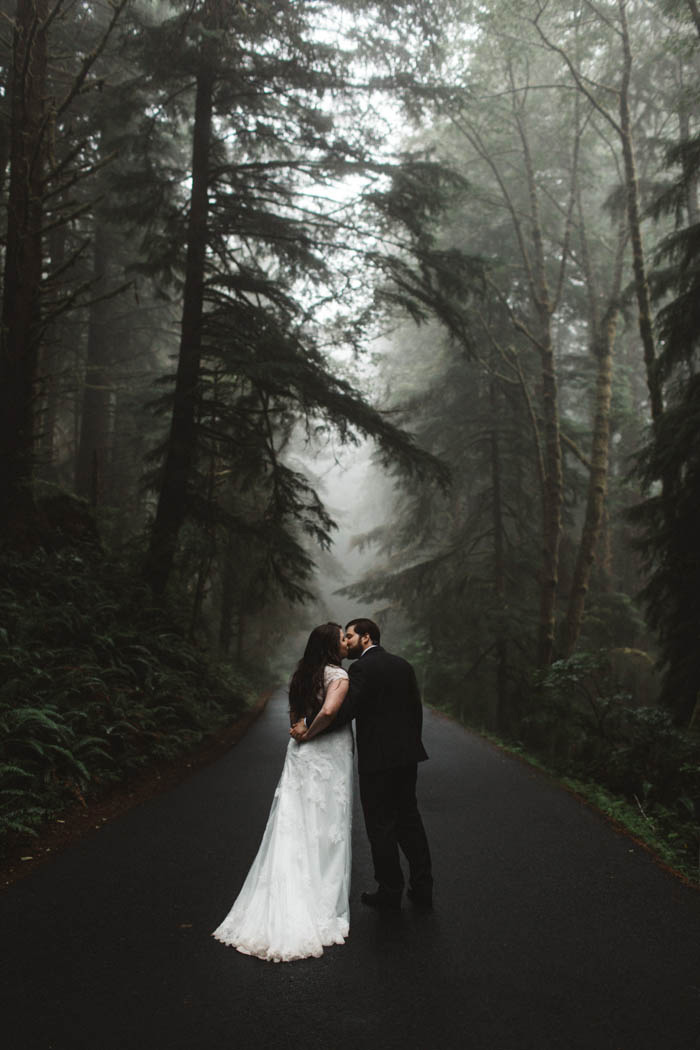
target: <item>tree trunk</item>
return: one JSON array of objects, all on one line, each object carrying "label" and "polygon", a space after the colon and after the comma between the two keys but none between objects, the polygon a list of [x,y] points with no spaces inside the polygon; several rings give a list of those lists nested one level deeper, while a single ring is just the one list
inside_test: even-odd
[{"label": "tree trunk", "polygon": [[[39,392],[37,413],[38,423],[36,435],[38,467],[44,479],[56,481],[55,459],[56,455],[56,435],[61,395],[61,385],[58,371],[61,354],[63,333],[61,323],[56,322],[45,332],[40,349],[38,365],[38,382]],[[49,270],[56,270],[65,262],[67,226],[59,226],[52,229],[48,238]]]},{"label": "tree trunk", "polygon": [[632,64],[632,58],[626,12],[626,0],[618,0],[623,46],[623,68],[619,99],[620,131],[625,175],[627,212],[632,250],[635,287],[638,309],[638,322],[644,357],[652,420],[655,425],[663,413],[663,399],[660,378],[658,372],[650,296],[647,278],[640,219],[639,193],[629,107],[629,88]]},{"label": "tree trunk", "polygon": [[230,650],[237,599],[238,557],[239,547],[233,532],[229,531],[223,554],[223,566],[221,574],[221,595],[219,625],[218,647],[220,655],[227,656]]},{"label": "tree trunk", "polygon": [[612,366],[617,310],[614,317],[611,312],[594,351],[598,359],[591,460],[585,517],[578,549],[564,629],[563,655],[567,657],[573,653],[579,637],[592,567],[606,500],[609,451],[609,428],[612,391]]},{"label": "tree trunk", "polygon": [[579,544],[569,599],[562,646],[564,656],[569,657],[575,649],[581,629],[587,593],[604,515],[607,492],[610,434],[610,415],[612,395],[613,354],[619,307],[619,299],[624,261],[625,233],[622,225],[618,233],[618,242],[612,286],[606,311],[599,324],[594,279],[585,245],[585,229],[582,224],[582,255],[585,275],[591,290],[591,310],[592,348],[597,361],[594,416],[585,519]]},{"label": "tree trunk", "polygon": [[[0,194],[4,195],[6,188],[7,171],[10,157],[10,128],[4,120],[0,125]],[[3,71],[2,81],[2,93],[5,99],[11,98],[12,65],[9,60]],[[0,16],[9,16],[10,12],[3,9],[7,5],[3,4]]]},{"label": "tree trunk", "polygon": [[[540,607],[537,652],[537,663],[540,668],[552,662],[554,650],[561,528],[561,510],[563,483],[556,366],[552,336],[552,316],[556,306],[550,295],[547,274],[547,261],[539,209],[538,192],[527,132],[523,115],[516,110],[516,119],[521,141],[530,202],[530,212],[533,258],[529,273],[531,296],[541,363],[541,395],[544,436],[543,451],[544,476],[541,494],[542,502],[542,559],[540,575]],[[562,275],[565,261],[562,257]],[[523,260],[528,268],[527,257]]]},{"label": "tree trunk", "polygon": [[[211,568],[216,555],[217,543],[216,523],[211,517],[207,522],[206,530],[203,540],[204,548],[200,558],[190,623],[190,637],[195,638],[196,630],[200,619],[208,582],[211,577]],[[216,482],[216,459],[213,449],[210,455],[207,500],[207,505],[212,508],[214,501]]]},{"label": "tree trunk", "polygon": [[196,418],[200,369],[208,209],[208,185],[214,75],[208,51],[205,47],[196,82],[195,110],[192,161],[192,186],[189,219],[181,334],[172,419],[156,515],[144,572],[158,595],[162,594],[167,584],[174,560],[179,532],[186,515],[189,489],[195,462]]},{"label": "tree trunk", "polygon": [[246,635],[246,619],[243,609],[239,607],[237,621],[236,646],[236,665],[241,666],[244,661],[246,644],[247,640]]},{"label": "tree trunk", "polygon": [[[697,174],[686,156],[683,161],[683,170],[687,185],[687,202],[688,224],[692,226],[698,223],[698,200],[697,196],[698,186]],[[679,126],[681,142],[688,143],[691,137],[691,128],[688,101],[682,97],[679,104]]]},{"label": "tree trunk", "polygon": [[542,559],[540,577],[540,611],[537,654],[538,666],[543,667],[551,663],[554,651],[561,529],[561,509],[563,485],[556,365],[552,337],[552,320],[553,306],[550,299],[546,273],[546,260],[537,199],[536,183],[529,151],[526,145],[525,152],[526,170],[530,191],[533,228],[535,282],[533,307],[536,315],[541,366],[541,399],[544,440],[543,444],[544,482],[542,489]]},{"label": "tree trunk", "polygon": [[76,493],[88,499],[94,509],[98,505],[110,435],[110,413],[111,409],[109,315],[104,301],[98,299],[105,290],[104,283],[108,257],[105,228],[98,215],[94,235],[94,274],[95,282],[93,293],[96,299],[90,306],[87,341],[87,357],[80,426],[80,434],[76,459]]},{"label": "tree trunk", "polygon": [[606,502],[603,512],[603,518],[600,529],[596,557],[599,578],[598,587],[601,593],[608,595],[612,594],[614,589],[613,582],[613,556],[612,533],[608,503]]},{"label": "tree trunk", "polygon": [[42,205],[44,170],[44,103],[47,60],[46,20],[49,0],[18,0],[13,39],[12,67],[10,75],[10,173],[7,230],[0,339],[0,504],[11,509],[31,500],[31,482],[33,473],[34,393],[38,355],[40,288],[42,268]]},{"label": "tree trunk", "polygon": [[540,613],[538,643],[538,666],[545,667],[552,661],[554,648],[559,561],[559,548],[561,533],[561,505],[563,484],[554,350],[551,341],[551,333],[547,331],[547,338],[541,347],[542,373],[542,409],[544,424],[545,479],[542,495],[542,560],[540,586]]},{"label": "tree trunk", "polygon": [[490,434],[491,469],[492,481],[492,516],[494,535],[494,588],[497,606],[498,622],[496,632],[496,701],[495,722],[497,730],[504,728],[507,706],[507,669],[508,649],[504,623],[505,617],[505,583],[504,534],[502,495],[501,460],[498,433],[495,422],[499,417],[498,410],[496,385],[493,379],[490,384],[490,399],[491,415],[494,425]]}]

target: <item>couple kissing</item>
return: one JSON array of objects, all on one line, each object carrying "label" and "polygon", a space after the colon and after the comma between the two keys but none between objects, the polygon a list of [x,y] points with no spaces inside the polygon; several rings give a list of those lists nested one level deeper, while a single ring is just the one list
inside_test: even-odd
[{"label": "couple kissing", "polygon": [[[354,744],[352,726],[354,721],[357,744],[360,797],[378,888],[361,893],[362,903],[377,910],[399,910],[405,882],[399,855],[403,852],[409,868],[408,896],[416,908],[432,907],[432,877],[430,851],[416,799],[417,765],[428,757],[422,742],[422,706],[415,673],[410,663],[381,647],[379,626],[367,617],[351,620],[345,628],[330,622],[313,629],[289,685],[290,738],[282,771],[259,850],[234,905],[212,936],[244,953],[272,961],[287,961],[321,955],[325,946],[343,942],[349,931],[349,907]],[[353,661],[348,672],[340,665],[345,657]]]}]

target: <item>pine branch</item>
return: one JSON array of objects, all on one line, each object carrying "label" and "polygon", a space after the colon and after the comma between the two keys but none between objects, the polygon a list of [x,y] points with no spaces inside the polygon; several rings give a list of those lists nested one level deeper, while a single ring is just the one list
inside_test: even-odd
[{"label": "pine branch", "polygon": [[103,52],[111,35],[129,0],[109,0],[112,11],[112,17],[100,40],[92,51],[83,60],[81,67],[70,88],[58,106],[55,112],[55,120],[57,121],[67,109],[75,98],[82,90],[88,74]]}]

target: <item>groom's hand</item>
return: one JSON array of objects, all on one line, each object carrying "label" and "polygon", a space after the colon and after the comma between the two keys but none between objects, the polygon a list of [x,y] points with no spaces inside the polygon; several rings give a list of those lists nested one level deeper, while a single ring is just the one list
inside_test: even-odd
[{"label": "groom's hand", "polygon": [[306,727],[305,720],[301,719],[290,727],[290,735],[298,742],[302,740],[306,733]]}]

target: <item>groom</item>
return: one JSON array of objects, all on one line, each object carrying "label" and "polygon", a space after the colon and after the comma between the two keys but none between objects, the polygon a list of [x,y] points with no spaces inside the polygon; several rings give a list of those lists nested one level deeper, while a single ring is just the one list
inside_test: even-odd
[{"label": "groom", "polygon": [[376,891],[363,893],[360,900],[368,906],[388,910],[400,908],[404,879],[399,858],[399,847],[409,864],[409,897],[418,908],[432,907],[432,877],[430,851],[416,799],[417,763],[428,758],[421,740],[422,708],[415,672],[407,661],[386,651],[380,644],[380,629],[371,619],[359,618],[348,622],[345,631],[348,657],[354,661],[349,670],[349,690],[332,728],[356,720],[360,795],[378,886]]}]

